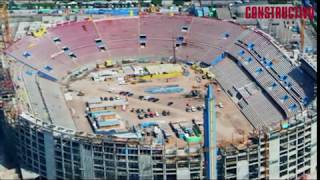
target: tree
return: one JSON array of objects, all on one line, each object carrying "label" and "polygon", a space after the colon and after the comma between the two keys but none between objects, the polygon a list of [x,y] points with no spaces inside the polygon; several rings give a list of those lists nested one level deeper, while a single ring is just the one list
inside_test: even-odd
[{"label": "tree", "polygon": [[177,6],[182,6],[183,5],[185,1],[183,0],[173,0],[173,4],[175,4]]},{"label": "tree", "polygon": [[162,4],[162,0],[153,0],[150,2],[156,6],[161,6]]}]

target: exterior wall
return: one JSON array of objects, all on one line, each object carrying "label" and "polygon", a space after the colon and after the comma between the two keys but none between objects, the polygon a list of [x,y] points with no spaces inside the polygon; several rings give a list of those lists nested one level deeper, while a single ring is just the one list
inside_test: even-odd
[{"label": "exterior wall", "polygon": [[[18,157],[21,167],[28,169],[44,177],[51,179],[110,179],[174,179],[187,177],[191,179],[203,179],[204,162],[202,152],[190,153],[184,150],[184,155],[180,155],[182,150],[173,150],[171,153],[162,146],[157,146],[153,147],[125,141],[108,139],[108,136],[102,139],[94,135],[80,135],[74,131],[49,125],[40,121],[32,120],[21,117],[15,122],[16,146],[18,153]],[[264,137],[255,137],[250,139],[252,144],[242,150],[219,148],[218,152],[217,173],[218,179],[233,179],[237,178],[254,179],[262,179],[266,174],[269,179],[297,179],[305,174],[311,174],[316,170],[317,144],[317,125],[316,115],[309,118],[306,116],[297,117],[295,123],[291,123],[289,128],[269,134],[265,142]],[[265,173],[267,169],[269,172]]]},{"label": "exterior wall", "polygon": [[287,131],[283,132],[280,132],[280,173],[279,175],[281,179],[296,179],[301,176],[305,174],[310,174],[311,168],[311,133],[312,135],[311,127],[316,123],[315,119],[310,120],[305,117],[299,117],[295,125],[289,127]]},{"label": "exterior wall", "polygon": [[[317,123],[313,123],[311,126],[311,173],[312,175],[316,175],[317,174],[316,169],[317,171]],[[314,176],[313,178],[315,178]]]},{"label": "exterior wall", "polygon": [[274,139],[270,140],[269,145],[269,174],[270,174],[269,178],[272,179],[279,179],[279,164],[280,144],[280,139],[278,134],[276,134]]},{"label": "exterior wall", "polygon": [[[256,137],[251,139],[252,144],[242,150],[238,150],[236,147],[221,148],[220,153],[223,157],[218,162],[219,171],[218,177],[222,179],[261,179],[265,178],[270,179],[297,179],[306,174],[315,174],[317,163],[317,148],[316,144],[317,140],[317,128],[316,115],[308,118],[307,116],[297,116],[287,129],[283,129],[276,132],[269,133],[267,141],[264,140],[265,137]],[[246,172],[248,172],[248,176],[246,176]]]},{"label": "exterior wall", "polygon": [[123,179],[175,179],[179,176],[188,177],[191,179],[200,179],[202,176],[202,157],[200,153],[192,153],[190,156],[186,154],[180,157],[177,151],[170,153],[166,153],[163,146],[155,147],[147,146],[143,146],[136,143],[131,144],[126,141],[113,141],[109,139],[100,139],[95,136],[87,139],[83,137],[78,136],[72,131],[50,125],[39,126],[42,122],[38,121],[28,120],[24,118],[20,118],[16,124],[16,138],[18,142],[16,145],[18,149],[19,159],[21,166],[38,174],[43,177],[51,179]]},{"label": "exterior wall", "polygon": [[[47,169],[56,169],[54,158],[55,156],[54,152],[55,148],[54,145],[54,141],[53,136],[49,133],[51,132],[44,132],[44,140],[45,156],[45,160]],[[56,176],[56,172],[54,171],[47,171],[47,175],[48,179],[54,179]]]}]

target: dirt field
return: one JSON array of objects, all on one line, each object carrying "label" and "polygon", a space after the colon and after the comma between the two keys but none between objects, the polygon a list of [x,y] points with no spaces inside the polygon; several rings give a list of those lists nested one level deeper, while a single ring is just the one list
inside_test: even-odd
[{"label": "dirt field", "polygon": [[[201,77],[201,75],[189,70],[190,74],[189,76],[183,76],[172,79],[156,79],[151,82],[138,83],[136,84],[118,85],[118,81],[114,80],[99,82],[95,82],[87,78],[76,81],[70,84],[69,88],[75,92],[71,92],[72,100],[67,101],[69,107],[77,127],[81,131],[92,132],[90,125],[85,116],[85,103],[90,99],[98,97],[113,97],[117,96],[127,98],[129,105],[127,110],[117,112],[129,126],[138,124],[145,121],[155,121],[159,123],[162,128],[170,130],[168,123],[171,122],[186,121],[194,119],[197,120],[202,121],[203,117],[203,111],[190,112],[186,112],[186,104],[196,107],[205,105],[204,104],[203,98],[185,98],[184,95],[192,90],[193,86],[197,86],[203,96],[205,92],[205,85],[209,80],[201,80],[201,82],[196,82],[196,77]],[[249,123],[233,103],[222,91],[218,91],[219,88],[215,84],[216,98],[217,103],[222,103],[224,107],[221,109],[217,107],[217,115],[218,121],[217,125],[218,133],[218,140],[229,141],[235,140],[243,137],[241,130],[245,133],[252,129]],[[157,86],[165,86],[168,85],[178,85],[184,89],[184,91],[180,93],[166,94],[148,94],[144,92],[146,88]],[[129,111],[133,108],[135,109],[140,108],[146,110],[150,108],[152,112],[158,112],[161,116],[152,118],[144,118],[143,120],[139,120],[136,113]],[[138,96],[151,96],[159,99],[159,102],[151,102],[144,100],[140,100]],[[119,91],[128,91],[134,94],[132,97],[126,97],[119,95]],[[163,110],[170,111],[170,116],[162,116],[161,113]],[[86,96],[77,96],[77,91],[81,90]],[[168,102],[173,102],[172,106],[168,106]]]}]

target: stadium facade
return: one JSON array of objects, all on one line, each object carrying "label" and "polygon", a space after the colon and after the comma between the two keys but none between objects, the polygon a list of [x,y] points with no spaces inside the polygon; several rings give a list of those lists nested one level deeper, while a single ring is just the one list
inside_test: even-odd
[{"label": "stadium facade", "polygon": [[[218,179],[295,179],[304,175],[315,173],[317,165],[317,119],[316,106],[313,102],[314,98],[311,80],[308,76],[300,76],[296,79],[300,72],[286,58],[266,36],[260,32],[242,28],[234,23],[186,16],[169,17],[160,15],[135,18],[114,19],[105,21],[94,21],[90,20],[66,23],[53,28],[47,33],[46,38],[37,39],[28,37],[18,42],[9,48],[6,53],[17,61],[26,65],[43,78],[35,81],[31,80],[26,85],[28,91],[33,83],[42,89],[47,81],[58,81],[68,74],[73,74],[72,70],[90,63],[87,58],[96,60],[110,53],[112,57],[126,56],[131,57],[157,55],[163,57],[169,57],[172,52],[172,35],[183,37],[185,45],[176,50],[178,59],[201,61],[210,64],[217,64],[217,67],[233,67],[225,64],[224,58],[238,59],[237,63],[250,78],[247,83],[256,82],[262,90],[256,94],[274,103],[262,110],[263,101],[255,101],[242,98],[246,95],[240,88],[230,85],[237,82],[229,80],[229,84],[217,73],[217,79],[225,91],[232,97],[241,97],[236,100],[242,112],[257,130],[251,133],[244,145],[225,145],[218,148],[216,159],[216,175]],[[26,111],[19,111],[17,116],[7,116],[5,120],[7,134],[15,144],[19,162],[22,167],[32,171],[47,179],[151,179],[205,179],[206,166],[203,148],[201,144],[185,147],[181,149],[174,147],[167,148],[165,144],[146,145],[136,137],[99,135],[80,131],[64,126],[66,120],[57,118],[49,104],[44,103],[44,108],[48,111],[49,119],[42,119]],[[93,39],[101,38],[107,46],[107,52],[100,52]],[[146,48],[141,49],[141,34],[146,34]],[[269,54],[274,54],[274,58],[281,60],[273,64],[268,59]],[[284,117],[285,121],[278,121],[274,124],[270,118]],[[49,102],[46,96],[41,95],[44,91],[39,90],[42,101]],[[263,113],[265,117],[252,114],[257,111]],[[267,116],[275,111],[282,115]],[[101,31],[106,27],[104,23],[110,25],[106,31]],[[211,62],[218,54],[218,62]],[[51,39],[60,39],[60,44]],[[298,81],[305,81],[303,87]],[[72,62],[73,58],[77,58],[77,63]],[[78,33],[77,37],[72,36],[74,32]],[[111,26],[114,22],[118,27]],[[44,52],[43,46],[48,47]],[[203,55],[204,50],[209,53]],[[234,71],[230,68],[229,74]],[[214,26],[220,28],[208,28]],[[33,45],[37,41],[38,46]],[[278,89],[273,91],[277,85]]]},{"label": "stadium facade", "polygon": [[[203,179],[205,171],[204,158],[201,148],[168,149],[164,146],[151,146],[140,144],[138,139],[125,139],[100,137],[96,135],[81,134],[72,130],[46,123],[36,119],[30,115],[22,114],[14,124],[14,129],[19,162],[21,166],[49,179],[63,179],[67,178],[86,179],[90,178],[105,179],[199,179]],[[219,148],[217,157],[217,179],[296,179],[306,174],[316,173],[317,161],[317,114],[312,110],[306,115],[299,115],[292,119],[288,127],[259,135],[252,134],[249,140],[253,143],[246,147],[227,146]]]}]

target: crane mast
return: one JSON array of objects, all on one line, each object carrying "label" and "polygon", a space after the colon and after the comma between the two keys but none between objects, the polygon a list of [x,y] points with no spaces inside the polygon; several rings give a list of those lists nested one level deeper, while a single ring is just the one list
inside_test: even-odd
[{"label": "crane mast", "polygon": [[305,25],[305,21],[302,17],[301,19],[301,22],[300,35],[301,51],[303,54],[304,50],[304,33]]},{"label": "crane mast", "polygon": [[7,6],[6,2],[0,2],[0,33],[4,46],[3,48],[7,48],[10,45],[11,41],[10,31],[9,24],[9,18]]}]

